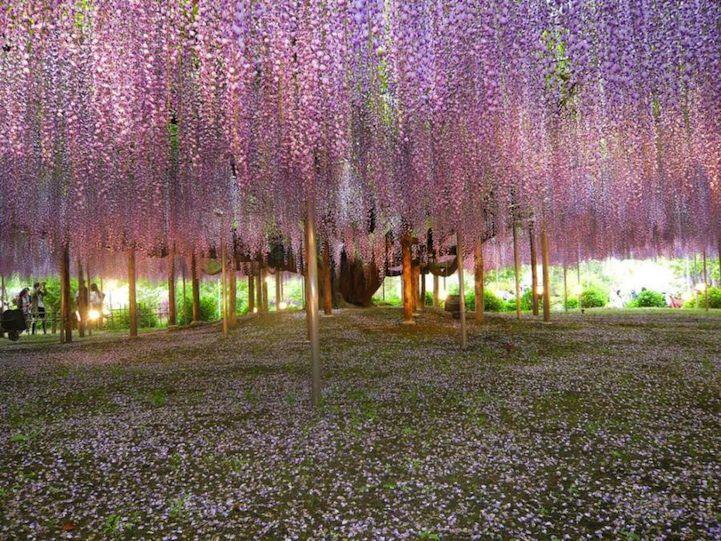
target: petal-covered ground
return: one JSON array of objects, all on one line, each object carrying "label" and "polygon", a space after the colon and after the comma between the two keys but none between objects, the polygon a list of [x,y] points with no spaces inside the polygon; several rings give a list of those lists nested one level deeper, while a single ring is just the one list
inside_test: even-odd
[{"label": "petal-covered ground", "polygon": [[321,322],[324,389],[322,406],[314,412],[309,405],[309,347],[305,337],[303,313],[247,319],[224,341],[215,328],[147,334],[134,341],[107,334],[64,346],[45,340],[0,343],[0,539],[113,539],[383,538],[440,539],[721,538],[721,317],[667,311],[558,316],[551,325],[496,316],[480,327],[470,320],[469,350],[458,351],[455,322],[427,311],[413,327],[400,325],[397,309],[345,310]]}]

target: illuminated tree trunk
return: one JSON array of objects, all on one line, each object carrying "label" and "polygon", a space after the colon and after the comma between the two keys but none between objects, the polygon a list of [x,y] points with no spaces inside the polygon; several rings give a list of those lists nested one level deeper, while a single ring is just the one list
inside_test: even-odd
[{"label": "illuminated tree trunk", "polygon": [[191,265],[192,297],[192,323],[199,323],[201,319],[200,302],[200,281],[198,271],[196,257],[194,253],[191,258]]},{"label": "illuminated tree trunk", "polygon": [[276,269],[275,276],[275,295],[276,311],[281,313],[282,291],[281,283],[282,272],[280,269]]},{"label": "illuminated tree trunk", "polygon": [[225,241],[221,240],[220,247],[221,269],[221,297],[222,319],[222,336],[227,338],[229,333],[228,318],[227,286],[227,271],[226,254]]},{"label": "illuminated tree trunk", "polygon": [[78,290],[77,301],[78,323],[78,333],[79,337],[85,337],[85,329],[87,321],[87,291],[84,278],[82,264],[79,258],[77,261],[78,273]]},{"label": "illuminated tree trunk", "polygon": [[439,296],[440,289],[439,278],[437,275],[433,274],[433,287],[432,302],[434,308],[439,308],[440,305]]},{"label": "illuminated tree trunk", "polygon": [[530,253],[532,277],[532,312],[534,316],[540,315],[539,314],[538,278],[537,267],[537,257],[535,235],[534,227],[532,223],[529,228]]},{"label": "illuminated tree trunk", "polygon": [[411,238],[409,234],[405,234],[401,241],[402,252],[403,300],[403,323],[408,324],[413,324],[413,296],[412,273],[411,242]]},{"label": "illuminated tree trunk", "polygon": [[322,276],[323,282],[323,307],[325,315],[332,315],[332,292],[331,273],[330,250],[329,243],[325,240],[323,248],[323,254],[322,258],[323,262]]},{"label": "illuminated tree trunk", "polygon": [[133,338],[138,336],[137,302],[136,295],[136,274],[135,249],[131,248],[128,252],[128,271],[129,293],[129,336]]},{"label": "illuminated tree trunk", "polygon": [[311,400],[314,407],[319,405],[321,397],[321,375],[319,333],[318,267],[314,210],[311,202],[308,201],[305,225],[305,238],[307,269],[307,280],[306,297],[308,332],[311,345],[311,357],[312,377]]},{"label": "illuminated tree trunk", "polygon": [[174,247],[168,257],[168,327],[177,326],[176,292],[175,291],[175,249]]},{"label": "illuminated tree trunk", "polygon": [[517,315],[517,319],[521,320],[521,297],[520,274],[520,256],[518,240],[518,226],[514,221],[513,230],[513,244],[514,260],[515,282],[516,311]]},{"label": "illuminated tree trunk", "polygon": [[474,256],[474,275],[475,297],[475,317],[478,322],[483,322],[484,318],[484,271],[483,250],[482,241],[478,241],[476,245]]},{"label": "illuminated tree trunk", "polygon": [[61,331],[60,336],[61,342],[67,343],[72,342],[71,296],[70,283],[70,270],[69,247],[65,244],[61,258]]},{"label": "illuminated tree trunk", "polygon": [[248,284],[248,307],[249,313],[253,313],[255,310],[255,277],[250,273],[247,278]]},{"label": "illuminated tree trunk", "polygon": [[463,266],[464,257],[462,233],[459,231],[457,234],[457,253],[458,265],[459,287],[459,305],[460,319],[461,341],[461,348],[465,349],[467,345],[466,312],[465,307],[465,293],[464,270],[464,264]]},{"label": "illuminated tree trunk", "polygon": [[551,299],[550,276],[550,259],[546,224],[544,220],[541,227],[541,239],[543,286],[543,317],[544,321],[549,322],[551,319]]},{"label": "illuminated tree trunk", "polygon": [[426,282],[425,275],[421,270],[420,275],[420,299],[419,301],[421,310],[425,308],[426,302]]}]

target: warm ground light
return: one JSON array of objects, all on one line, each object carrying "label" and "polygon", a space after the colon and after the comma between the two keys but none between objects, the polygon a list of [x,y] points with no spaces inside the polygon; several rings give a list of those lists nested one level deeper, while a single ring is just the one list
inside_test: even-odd
[{"label": "warm ground light", "polygon": [[594,311],[557,316],[550,326],[530,319],[517,324],[510,315],[492,316],[484,327],[470,321],[468,351],[459,351],[454,321],[427,310],[413,328],[399,325],[399,309],[344,310],[320,322],[325,385],[320,409],[310,409],[308,348],[303,313],[246,318],[227,341],[212,327],[174,333],[149,333],[132,342],[110,332],[62,346],[50,338],[24,338],[20,344],[0,343],[0,538],[205,538],[277,538],[285,535],[331,537],[456,539],[482,533],[490,538],[604,537],[629,540],[661,537],[714,538],[721,537],[721,339],[721,318],[717,311]]}]

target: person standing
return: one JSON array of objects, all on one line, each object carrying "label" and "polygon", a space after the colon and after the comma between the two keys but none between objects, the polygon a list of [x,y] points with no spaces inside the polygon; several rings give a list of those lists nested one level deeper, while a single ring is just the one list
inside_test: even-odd
[{"label": "person standing", "polygon": [[44,298],[46,293],[45,288],[45,284],[43,283],[36,282],[33,287],[33,291],[31,297],[32,335],[36,334],[36,328],[39,321],[42,326],[43,334],[47,334],[46,325],[46,311],[44,302]]},{"label": "person standing", "polygon": [[98,327],[102,324],[104,300],[105,296],[103,292],[98,287],[96,283],[92,283],[90,286],[89,297],[89,304],[90,310],[96,313],[96,326]]},{"label": "person standing", "polygon": [[15,300],[16,307],[22,312],[26,325],[26,330],[30,329],[31,307],[31,300],[29,292],[29,288],[23,288]]}]

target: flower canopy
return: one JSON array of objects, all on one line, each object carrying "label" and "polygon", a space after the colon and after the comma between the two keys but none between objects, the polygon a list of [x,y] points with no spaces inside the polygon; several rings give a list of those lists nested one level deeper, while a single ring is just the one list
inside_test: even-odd
[{"label": "flower canopy", "polygon": [[135,248],[148,254],[209,252],[222,238],[254,252],[267,251],[269,239],[281,237],[297,250],[307,201],[314,205],[321,236],[366,260],[386,257],[386,232],[412,231],[421,237],[431,227],[436,243],[460,229],[468,240],[494,237],[503,245],[515,223],[543,222],[551,234],[556,262],[627,253],[681,252],[715,244],[721,233],[721,6],[716,0],[417,0],[14,0],[0,10],[0,271],[40,269],[62,245],[86,256]]}]

